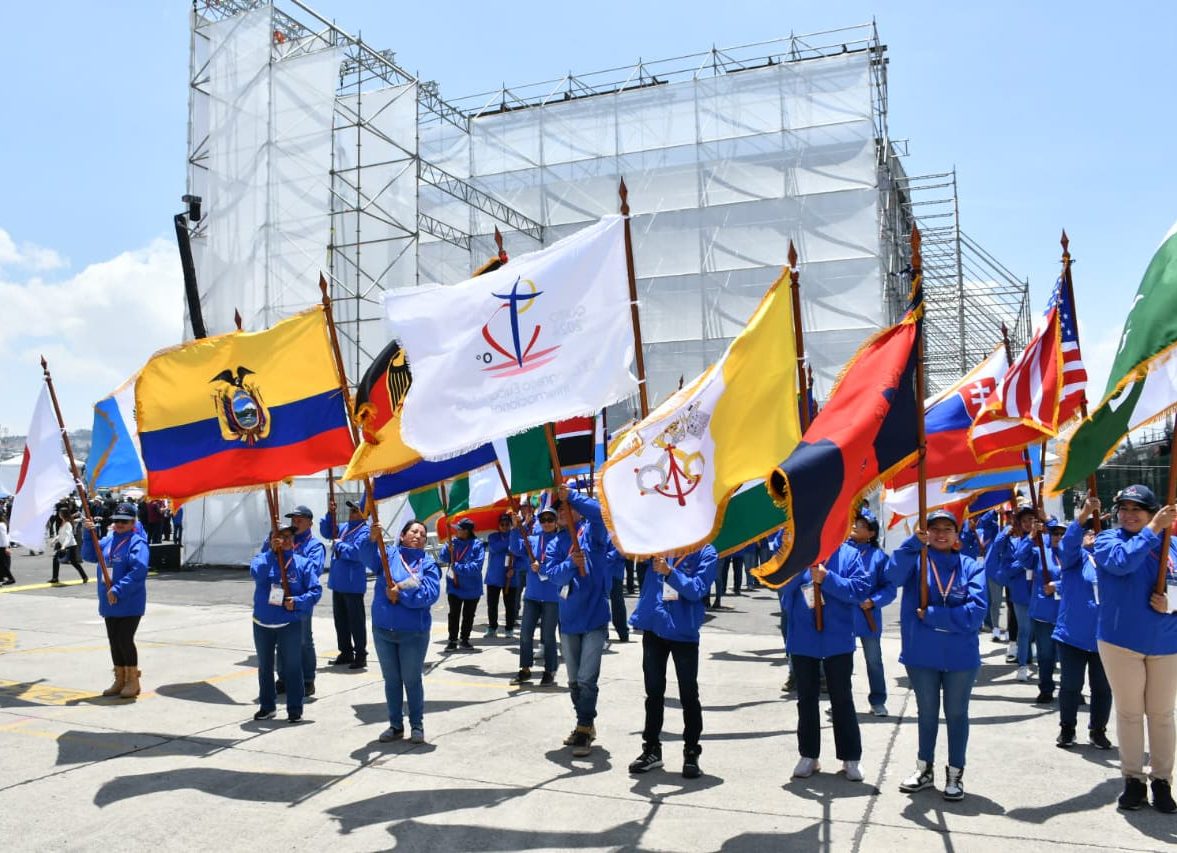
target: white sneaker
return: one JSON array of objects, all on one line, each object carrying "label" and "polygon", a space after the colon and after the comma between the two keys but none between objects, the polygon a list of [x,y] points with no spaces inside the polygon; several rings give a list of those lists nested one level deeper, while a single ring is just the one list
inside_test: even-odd
[{"label": "white sneaker", "polygon": [[807,778],[813,775],[813,773],[820,771],[820,763],[816,758],[801,757],[794,769],[792,774],[793,778]]},{"label": "white sneaker", "polygon": [[1002,642],[1002,632],[1000,628],[994,627],[992,630],[992,637],[995,642]]},{"label": "white sneaker", "polygon": [[874,717],[888,717],[888,710],[884,704],[876,704],[871,707],[871,712]]},{"label": "white sneaker", "polygon": [[843,761],[843,771],[846,779],[850,781],[863,781],[864,777],[864,773],[860,765],[860,761]]},{"label": "white sneaker", "polygon": [[1007,662],[1014,662],[1017,658],[1017,646],[1016,642],[1011,642],[1007,648],[1006,659]]},{"label": "white sneaker", "polygon": [[1016,679],[1020,682],[1029,682],[1031,678],[1029,668],[1026,666],[1022,666],[1018,668]]}]

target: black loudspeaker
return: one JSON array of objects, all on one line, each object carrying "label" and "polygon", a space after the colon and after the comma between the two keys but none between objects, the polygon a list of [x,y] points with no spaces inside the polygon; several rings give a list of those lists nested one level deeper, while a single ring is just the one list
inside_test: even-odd
[{"label": "black loudspeaker", "polygon": [[158,543],[149,546],[149,568],[161,571],[178,571],[181,567],[181,559],[180,546],[173,543]]}]

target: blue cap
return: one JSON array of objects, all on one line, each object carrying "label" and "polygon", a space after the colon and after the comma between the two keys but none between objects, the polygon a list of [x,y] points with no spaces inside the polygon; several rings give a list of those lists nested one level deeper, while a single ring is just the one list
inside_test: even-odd
[{"label": "blue cap", "polygon": [[1060,529],[1065,530],[1067,526],[1057,518],[1052,516],[1047,521],[1045,526],[1049,530]]},{"label": "blue cap", "polygon": [[928,513],[927,518],[927,526],[930,527],[933,522],[939,520],[948,520],[952,522],[954,526],[959,529],[959,523],[956,517],[950,510],[941,508],[935,509]]},{"label": "blue cap", "polygon": [[117,505],[116,509],[111,516],[112,520],[134,521],[138,518],[133,504],[124,502]]},{"label": "blue cap", "polygon": [[476,529],[476,525],[474,521],[467,517],[465,517],[457,522],[456,527],[463,530],[473,531]]},{"label": "blue cap", "polygon": [[313,512],[306,505],[298,505],[290,512],[285,515],[286,518],[303,517],[313,520],[314,516]]},{"label": "blue cap", "polygon": [[1149,487],[1137,484],[1128,486],[1117,493],[1114,498],[1114,505],[1119,505],[1126,502],[1134,503],[1151,512],[1158,510],[1160,506],[1159,502],[1154,493]]}]

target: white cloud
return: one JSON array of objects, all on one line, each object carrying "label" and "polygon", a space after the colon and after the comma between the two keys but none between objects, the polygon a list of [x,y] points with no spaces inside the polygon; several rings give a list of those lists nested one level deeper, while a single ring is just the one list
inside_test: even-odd
[{"label": "white cloud", "polygon": [[41,272],[62,269],[68,266],[68,261],[56,251],[29,243],[17,244],[6,230],[0,228],[0,268],[15,267]]}]

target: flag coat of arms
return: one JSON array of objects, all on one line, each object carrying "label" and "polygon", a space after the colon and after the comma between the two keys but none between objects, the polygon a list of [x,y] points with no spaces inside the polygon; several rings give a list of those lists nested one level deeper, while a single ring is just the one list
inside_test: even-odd
[{"label": "flag coat of arms", "polygon": [[420,461],[420,456],[402,440],[400,432],[400,411],[412,381],[411,371],[399,342],[395,340],[385,346],[365,372],[357,386],[353,407],[353,419],[360,430],[362,441],[356,449],[341,479],[354,480],[377,474],[399,471]]},{"label": "flag coat of arms", "polygon": [[549,421],[588,415],[637,391],[630,369],[634,349],[622,217],[610,216],[542,250],[513,259],[509,265],[455,285],[393,290],[384,294],[385,311],[392,336],[402,344],[414,374],[401,414],[401,438],[425,459],[442,459]]},{"label": "flag coat of arms", "polygon": [[136,383],[136,411],[142,455],[147,474],[147,492],[153,497],[183,499],[216,492],[248,489],[346,464],[354,450],[323,308],[317,307],[256,333],[237,332],[199,340],[155,354],[142,370]]},{"label": "flag coat of arms", "polygon": [[1060,452],[1061,461],[1048,489],[1056,493],[1083,480],[1112,455],[1126,434],[1168,416],[1177,404],[1177,227],[1176,223],[1170,230],[1148,265],[1125,322],[1102,402],[1067,435]]},{"label": "flag coat of arms", "polygon": [[634,555],[687,553],[710,541],[720,528],[732,494],[746,482],[764,475],[765,470],[794,447],[800,438],[799,415],[796,403],[796,353],[791,301],[783,283],[788,281],[788,269],[768,290],[745,329],[734,339],[718,362],[673,395],[624,437],[601,469],[602,507],[615,544],[624,553]]},{"label": "flag coat of arms", "polygon": [[73,477],[63,455],[60,427],[56,419],[47,386],[43,385],[35,407],[28,432],[9,522],[9,533],[12,539],[24,545],[40,545],[45,535],[45,526],[57,502],[75,488]]}]

